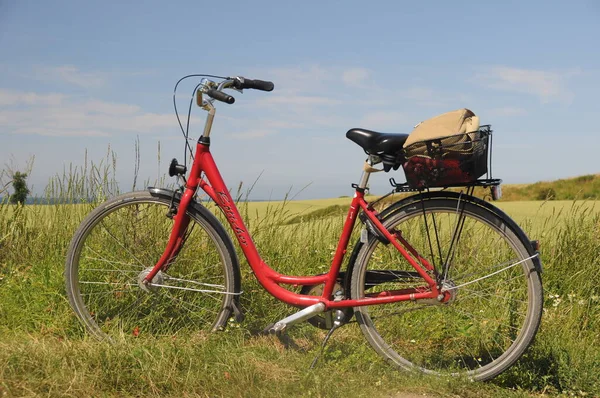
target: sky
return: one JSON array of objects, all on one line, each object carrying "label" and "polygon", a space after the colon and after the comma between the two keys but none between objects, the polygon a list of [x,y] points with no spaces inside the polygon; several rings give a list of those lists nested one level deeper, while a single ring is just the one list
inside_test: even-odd
[{"label": "sky", "polygon": [[[600,172],[600,101],[600,2],[595,0],[551,1],[301,1],[123,1],[115,2],[0,0],[0,168],[23,169],[34,159],[28,183],[35,194],[41,194],[51,178],[71,166],[82,166],[86,158],[99,163],[110,150],[117,154],[117,177],[123,191],[130,190],[134,174],[136,140],[140,149],[139,180],[155,180],[166,174],[171,157],[183,161],[184,141],[172,107],[173,84],[182,76],[195,73],[235,76],[274,81],[275,90],[269,93],[253,90],[229,93],[237,98],[234,105],[218,103],[210,147],[227,185],[235,191],[240,182],[253,187],[252,199],[281,199],[287,192],[299,199],[352,195],[350,184],[360,180],[365,153],[344,136],[348,129],[358,127],[389,133],[409,133],[417,123],[441,113],[467,107],[493,128],[493,175],[507,183],[529,183]],[[390,191],[388,178],[405,181],[401,171],[371,175],[370,189],[376,195]],[[185,113],[196,81],[188,81],[178,89],[178,106]],[[190,133],[193,142],[201,135],[205,113],[194,107]]]}]

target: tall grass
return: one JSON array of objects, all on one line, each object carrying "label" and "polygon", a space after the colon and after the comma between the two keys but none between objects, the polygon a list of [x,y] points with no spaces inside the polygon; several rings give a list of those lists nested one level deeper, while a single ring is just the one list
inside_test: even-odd
[{"label": "tall grass", "polygon": [[[247,318],[240,326],[232,322],[225,332],[210,335],[197,332],[171,338],[142,336],[111,345],[90,339],[72,313],[64,292],[63,266],[67,247],[74,231],[85,215],[101,201],[120,192],[114,173],[116,157],[110,150],[104,162],[69,168],[48,183],[45,200],[54,199],[54,204],[15,206],[3,202],[0,206],[0,396],[46,395],[51,396],[280,396],[399,396],[400,391],[433,396],[525,396],[538,393],[600,396],[600,292],[598,273],[600,266],[600,215],[575,202],[560,217],[550,216],[533,220],[525,225],[528,233],[541,239],[544,268],[545,307],[542,325],[534,344],[517,364],[491,383],[470,383],[460,380],[433,379],[397,371],[384,363],[364,341],[356,324],[349,324],[335,334],[314,371],[307,368],[318,351],[324,332],[309,325],[295,326],[290,332],[291,339],[286,346],[273,337],[260,337],[255,332],[295,310],[278,302],[261,289],[241,256],[243,285],[242,302]],[[293,274],[314,274],[328,270],[344,217],[339,210],[300,218],[288,211],[285,202],[275,203],[260,218],[254,213],[240,186],[237,193],[244,218],[264,259],[279,272]]]}]

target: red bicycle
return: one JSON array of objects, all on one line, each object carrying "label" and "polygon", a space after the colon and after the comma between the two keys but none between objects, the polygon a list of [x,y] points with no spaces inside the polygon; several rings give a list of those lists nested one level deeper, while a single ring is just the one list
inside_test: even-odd
[{"label": "red bicycle", "polygon": [[[434,154],[445,145],[440,141],[419,143],[430,155],[408,159],[407,134],[385,134],[362,129],[351,129],[345,135],[362,147],[368,156],[359,184],[352,184],[355,191],[328,273],[311,276],[291,276],[278,273],[263,261],[210,153],[210,132],[215,113],[214,100],[232,104],[234,100],[224,89],[272,91],[274,83],[237,77],[214,81],[204,77],[194,91],[198,105],[208,112],[205,128],[197,144],[190,172],[174,159],[168,172],[182,182],[180,190],[155,188],[114,197],[90,212],[74,235],[66,259],[66,290],[72,307],[89,332],[102,340],[146,333],[171,335],[186,327],[216,330],[224,328],[231,317],[242,318],[239,300],[242,293],[239,263],[233,243],[223,226],[196,195],[203,190],[225,216],[242,251],[260,284],[274,297],[301,310],[268,326],[268,332],[279,333],[304,319],[331,332],[355,317],[370,345],[394,366],[436,374],[464,375],[475,380],[488,380],[510,367],[530,345],[539,326],[542,310],[541,264],[536,241],[530,241],[518,225],[499,209],[472,194],[476,186],[490,187],[494,196],[499,196],[500,180],[468,178],[464,181],[448,170],[453,160],[467,159],[476,165],[486,161],[491,130],[485,125],[466,135],[470,151],[465,150],[466,141],[452,138],[450,145],[461,145],[453,159],[445,149],[442,159]],[[378,212],[365,198],[369,177],[380,163],[386,172],[403,166],[410,183],[398,184],[392,178],[393,192],[415,192]],[[357,219],[361,229],[344,271],[342,266]],[[462,187],[461,192],[429,189],[433,187]],[[471,173],[462,166],[462,176]],[[419,172],[429,170],[428,179]]]}]

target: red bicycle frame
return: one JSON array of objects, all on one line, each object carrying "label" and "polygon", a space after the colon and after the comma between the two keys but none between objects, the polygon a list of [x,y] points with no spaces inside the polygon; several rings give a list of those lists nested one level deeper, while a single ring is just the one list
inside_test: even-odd
[{"label": "red bicycle frame", "polygon": [[[364,199],[364,189],[357,188],[349,209],[330,269],[326,274],[314,276],[292,276],[280,274],[271,268],[262,260],[250,235],[210,153],[209,145],[199,142],[196,149],[196,154],[174,221],[174,225],[165,251],[150,273],[146,276],[145,281],[149,282],[167,265],[182,244],[189,219],[186,211],[199,186],[210,197],[223,212],[233,231],[249,264],[261,285],[272,295],[285,303],[301,307],[305,307],[319,303],[323,303],[327,309],[391,303],[402,301],[425,299],[439,299],[441,294],[445,302],[448,295],[440,291],[435,281],[427,271],[433,271],[433,267],[397,232],[393,234],[383,226],[375,212]],[[333,291],[358,214],[361,209],[372,223],[415,269],[427,284],[429,288],[416,288],[367,294],[364,298],[356,299],[332,300]],[[294,293],[280,285],[317,285],[324,284],[322,296],[313,296]],[[207,180],[202,177],[203,172]]]}]

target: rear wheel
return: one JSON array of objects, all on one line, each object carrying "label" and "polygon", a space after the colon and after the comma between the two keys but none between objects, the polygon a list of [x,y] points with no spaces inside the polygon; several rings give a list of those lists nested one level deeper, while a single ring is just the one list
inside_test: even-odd
[{"label": "rear wheel", "polygon": [[224,240],[222,228],[213,220],[191,208],[188,212],[190,220],[183,246],[166,271],[159,272],[148,287],[141,282],[159,259],[168,241],[173,221],[168,215],[170,201],[165,198],[155,197],[146,192],[133,192],[115,198],[99,206],[84,220],[73,238],[67,255],[66,268],[66,288],[71,306],[90,333],[101,339],[113,339],[126,336],[151,335],[173,335],[186,330],[214,330],[224,327],[230,315],[236,289],[236,279],[232,264],[235,254]]},{"label": "rear wheel", "polygon": [[[485,380],[496,376],[514,363],[531,343],[538,328],[542,311],[542,293],[541,278],[527,249],[529,243],[521,240],[500,215],[473,203],[446,198],[432,198],[406,205],[385,218],[384,225],[391,231],[398,231],[425,258],[434,259],[440,282],[450,293],[452,299],[446,304],[424,303],[420,301],[361,307],[355,307],[357,319],[367,340],[380,355],[396,366],[440,375],[463,375],[474,380]],[[401,254],[391,244],[385,245],[372,236],[358,253],[352,273],[351,294],[353,298],[361,298],[371,293],[428,286]],[[445,279],[443,268],[445,262],[449,264]]]}]

